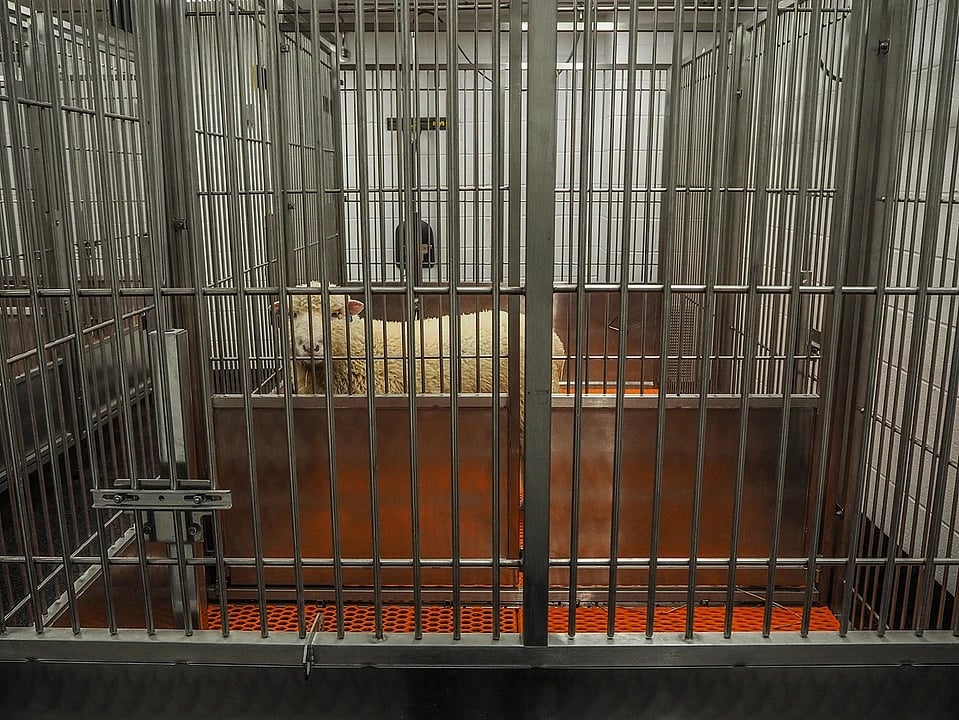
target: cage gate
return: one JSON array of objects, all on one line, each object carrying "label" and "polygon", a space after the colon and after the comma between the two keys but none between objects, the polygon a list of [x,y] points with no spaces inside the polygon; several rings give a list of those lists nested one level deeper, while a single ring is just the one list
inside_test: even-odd
[{"label": "cage gate", "polygon": [[958,431],[959,365],[956,74],[959,9],[950,2],[604,2],[494,3],[225,0],[10,2],[0,38],[2,284],[0,483],[0,659],[180,661],[289,666],[687,667],[959,664]]}]

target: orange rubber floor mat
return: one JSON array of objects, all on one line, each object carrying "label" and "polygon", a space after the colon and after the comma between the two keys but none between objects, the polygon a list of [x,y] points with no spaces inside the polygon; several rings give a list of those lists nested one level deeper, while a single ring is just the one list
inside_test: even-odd
[{"label": "orange rubber floor mat", "polygon": [[[376,627],[375,608],[365,605],[346,605],[343,612],[344,631],[350,633],[373,633]],[[383,606],[382,629],[387,633],[411,633],[415,631],[415,614],[412,606]],[[296,632],[298,628],[297,607],[290,604],[267,604],[266,609],[267,630],[274,632]],[[256,631],[261,629],[260,607],[254,603],[228,603],[230,629]],[[490,607],[466,606],[461,609],[461,630],[465,633],[491,633],[493,629],[493,613]],[[422,609],[421,625],[424,633],[453,633],[453,612],[451,608],[427,606]],[[608,611],[603,607],[578,607],[576,611],[576,631],[580,633],[606,633]],[[655,611],[654,628],[655,632],[680,633],[686,629],[686,607],[660,607]],[[725,619],[725,607],[696,607],[694,613],[694,632],[723,632]],[[615,616],[615,632],[645,632],[647,613],[644,607],[623,607],[617,609]],[[743,606],[734,608],[732,628],[735,632],[762,631],[764,608]],[[798,607],[774,607],[772,614],[772,631],[798,632],[801,628],[802,609]],[[332,632],[337,630],[337,615],[333,605],[306,605],[305,610],[305,626],[309,630],[318,612],[322,614],[321,631]],[[812,607],[810,631],[839,631],[839,622],[827,607]],[[521,608],[503,607],[500,611],[500,632],[513,633],[522,632],[522,612]],[[568,607],[552,606],[549,610],[548,626],[551,633],[565,633],[568,628]],[[222,619],[219,605],[210,605],[207,612],[208,630],[222,630]]]}]

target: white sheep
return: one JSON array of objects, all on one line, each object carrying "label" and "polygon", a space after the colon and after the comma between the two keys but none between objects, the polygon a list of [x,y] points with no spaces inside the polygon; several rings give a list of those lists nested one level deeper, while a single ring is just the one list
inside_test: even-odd
[{"label": "white sheep", "polygon": [[[406,392],[405,361],[407,351],[406,330],[408,323],[373,320],[372,349],[367,349],[364,323],[355,318],[364,308],[363,303],[344,295],[329,294],[329,307],[333,394],[367,394],[366,363],[372,358],[376,394],[402,393]],[[301,394],[323,393],[325,380],[322,362],[324,351],[323,304],[321,294],[295,295],[291,301],[292,340],[297,356],[293,364],[297,391]],[[451,372],[450,316],[417,320],[413,325],[417,393],[450,393]],[[492,393],[492,343],[493,317],[492,310],[460,316],[461,375],[460,391],[466,393]],[[509,314],[499,310],[500,389],[504,394],[508,389],[508,358]],[[552,336],[552,376],[554,387],[560,380],[565,363],[565,347],[554,330]],[[520,409],[521,427],[524,415],[525,375],[524,371],[525,317],[520,315],[519,331]],[[319,287],[319,282],[312,282],[309,287]]]}]

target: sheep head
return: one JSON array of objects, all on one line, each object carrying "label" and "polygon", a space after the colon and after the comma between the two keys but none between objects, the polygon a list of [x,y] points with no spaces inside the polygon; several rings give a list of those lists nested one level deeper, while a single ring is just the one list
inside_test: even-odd
[{"label": "sheep head", "polygon": [[[329,314],[330,328],[330,348],[332,357],[342,357],[346,355],[346,339],[351,318],[363,310],[364,304],[345,295],[330,294],[328,307],[324,308],[322,295],[318,291],[314,294],[304,295],[299,294],[291,296],[288,319],[291,325],[294,355],[301,360],[322,360],[324,353],[324,313]],[[297,287],[321,288],[320,282],[313,281],[307,285],[298,285]],[[330,285],[331,290],[336,286]]]}]

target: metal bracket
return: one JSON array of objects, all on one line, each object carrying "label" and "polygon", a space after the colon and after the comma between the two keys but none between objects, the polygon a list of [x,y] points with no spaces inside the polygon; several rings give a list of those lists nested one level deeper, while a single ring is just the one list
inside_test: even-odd
[{"label": "metal bracket", "polygon": [[224,490],[201,492],[190,490],[144,490],[102,489],[92,491],[94,508],[119,508],[137,510],[195,511],[199,508],[211,510],[221,510],[233,508],[230,491]]},{"label": "metal bracket", "polygon": [[137,489],[133,489],[129,479],[118,479],[113,488],[91,490],[94,508],[139,511],[145,535],[154,542],[178,543],[177,524],[190,542],[203,542],[202,518],[210,517],[214,511],[231,509],[233,504],[230,490],[210,489],[210,483],[205,480],[180,480],[176,489],[169,489],[169,480],[152,478],[139,481]]}]

